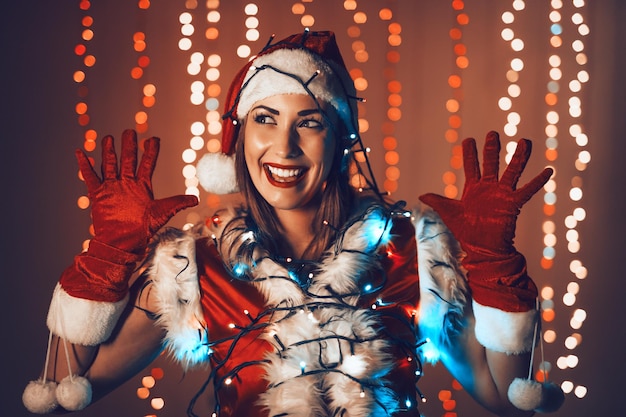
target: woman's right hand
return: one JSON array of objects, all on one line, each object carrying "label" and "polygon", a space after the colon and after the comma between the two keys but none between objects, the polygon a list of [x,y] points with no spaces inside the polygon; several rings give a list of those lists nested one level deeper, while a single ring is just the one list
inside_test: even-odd
[{"label": "woman's right hand", "polygon": [[85,153],[81,150],[75,151],[79,167],[88,189],[88,194],[92,205],[91,209],[95,240],[123,251],[138,255],[142,255],[151,237],[180,210],[197,205],[198,201],[196,197],[191,195],[179,195],[157,200],[153,198],[152,178],[159,150],[159,139],[154,137],[145,140],[145,151],[137,168],[137,136],[135,130],[125,130],[122,135],[121,155],[119,168],[114,145],[114,137],[105,136],[102,141],[102,180],[97,174]]}]

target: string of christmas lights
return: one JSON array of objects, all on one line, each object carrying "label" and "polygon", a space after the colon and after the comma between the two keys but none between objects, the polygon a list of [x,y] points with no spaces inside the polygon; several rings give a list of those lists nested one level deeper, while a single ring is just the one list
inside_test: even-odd
[{"label": "string of christmas lights", "polygon": [[387,26],[388,33],[385,60],[386,65],[383,76],[386,83],[387,93],[387,102],[388,106],[386,114],[387,121],[383,122],[381,129],[383,137],[384,160],[387,166],[385,170],[385,180],[383,184],[384,190],[390,194],[397,191],[400,172],[398,165],[400,161],[400,155],[397,150],[396,125],[402,119],[402,112],[401,108],[402,102],[402,84],[397,77],[397,66],[400,61],[400,56],[399,47],[402,43],[402,25],[394,18],[394,14],[391,8],[380,8],[378,16],[384,22],[389,22]]},{"label": "string of christmas lights", "polygon": [[[576,308],[577,295],[580,290],[579,281],[587,278],[588,271],[577,254],[581,247],[577,225],[586,218],[586,212],[582,203],[584,182],[581,173],[585,171],[592,155],[586,149],[589,140],[585,132],[581,118],[583,114],[583,103],[581,97],[582,88],[589,80],[589,75],[585,68],[588,60],[585,50],[585,37],[591,32],[585,21],[584,12],[585,0],[572,0],[570,8],[569,25],[570,32],[566,31],[565,21],[562,25],[559,19],[566,10],[561,11],[565,6],[561,0],[552,0],[551,5],[553,9],[550,14],[551,20],[551,45],[556,49],[568,44],[564,40],[570,40],[569,48],[562,52],[558,61],[566,61],[562,71],[555,71],[557,61],[550,71],[551,82],[555,82],[558,88],[568,86],[567,107],[562,111],[563,117],[558,117],[556,121],[563,121],[569,115],[567,132],[578,148],[574,165],[575,171],[571,176],[568,196],[573,208],[564,218],[565,234],[569,256],[569,270],[575,279],[568,282],[562,300],[563,305],[570,311],[569,327],[573,330],[570,334],[562,337],[564,347],[571,352],[561,355],[556,362],[557,367],[562,370],[572,369],[578,367],[579,359],[575,352],[576,347],[582,342],[581,330],[587,314],[584,309]],[[561,387],[566,394],[572,393],[580,399],[587,395],[587,387],[581,384],[576,384],[568,378],[561,383]],[[560,83],[564,73],[572,74],[570,79]],[[556,139],[553,143],[555,151],[558,144]],[[558,135],[562,138],[566,135]]]},{"label": "string of christmas lights", "polygon": [[[371,274],[371,270],[379,270],[383,258],[397,256],[391,246],[386,246],[390,238],[391,216],[408,217],[399,205],[387,209],[371,207],[345,229],[358,228],[358,232],[349,235],[369,237],[359,243],[349,238],[343,239],[348,233],[337,239],[331,262],[319,264],[304,276],[298,274],[300,261],[260,255],[266,253],[257,240],[254,232],[242,218],[237,218],[227,226],[217,244],[228,242],[231,273],[242,280],[251,282],[268,297],[266,307],[257,315],[252,315],[249,310],[243,310],[240,320],[229,325],[234,334],[208,343],[208,352],[211,363],[211,372],[205,384],[192,400],[188,414],[196,416],[192,409],[209,384],[213,383],[215,407],[212,416],[220,416],[219,392],[241,382],[237,375],[250,367],[281,366],[280,378],[269,380],[270,392],[295,383],[301,378],[311,378],[320,383],[327,379],[334,380],[340,378],[342,386],[352,383],[359,387],[358,397],[384,408],[389,400],[382,401],[387,389],[380,378],[372,379],[367,373],[384,372],[385,360],[364,366],[375,350],[376,343],[383,335],[373,330],[369,324],[392,320],[402,326],[417,340],[414,306],[408,308],[387,302],[379,297],[369,308],[358,307],[357,303],[364,297],[373,298],[384,288],[384,282],[377,282],[384,274]],[[267,339],[274,347],[275,353],[241,362],[230,363],[240,344],[247,344],[250,337]],[[385,338],[390,337],[390,343],[405,352],[407,365],[415,368],[415,384],[421,375],[421,364],[418,351],[423,342],[416,342],[384,333]],[[337,276],[337,264],[354,263],[360,267],[353,272],[354,276]],[[414,398],[408,396],[398,407],[415,408]],[[291,288],[289,299],[282,299],[285,287]],[[308,401],[305,395],[314,395],[297,391],[301,401]],[[271,286],[280,286],[282,291],[270,291]],[[338,281],[346,280],[356,286],[352,287]],[[214,218],[215,225],[223,224],[221,219]],[[416,386],[416,396],[423,397]],[[332,356],[330,347],[336,345]],[[293,375],[284,379],[285,374]]]},{"label": "string of christmas lights", "polygon": [[[82,28],[81,35],[81,41],[74,48],[75,55],[82,57],[81,68],[77,70],[73,73],[73,79],[78,85],[77,93],[79,100],[75,107],[78,124],[85,129],[83,139],[83,149],[87,152],[93,152],[96,148],[97,131],[89,127],[91,123],[91,119],[87,102],[89,91],[88,75],[89,71],[96,63],[96,59],[94,55],[90,53],[88,47],[94,36],[94,32],[92,28],[94,19],[90,11],[91,5],[90,1],[86,0],[79,1],[79,8],[82,12],[81,24]],[[78,196],[77,205],[81,210],[87,210],[90,206],[90,198],[86,195]],[[89,239],[85,239],[82,244],[82,250],[86,251],[89,244]],[[90,226],[89,234],[93,237],[93,226]],[[81,181],[85,181],[79,170],[78,176]]]},{"label": "string of christmas lights", "polygon": [[463,123],[462,116],[462,109],[464,101],[463,76],[463,72],[469,65],[469,60],[467,56],[467,48],[463,39],[463,30],[469,22],[469,17],[465,10],[465,3],[461,0],[454,0],[451,4],[453,12],[454,22],[452,27],[449,32],[449,36],[452,42],[453,52],[453,62],[451,74],[448,78],[448,84],[452,91],[452,97],[447,100],[445,106],[449,114],[448,121],[448,126],[445,132],[445,140],[451,145],[450,170],[445,171],[442,177],[444,188],[443,192],[446,197],[451,198],[456,198],[459,192],[457,184],[458,173],[462,168],[462,150],[459,140],[459,134]]}]

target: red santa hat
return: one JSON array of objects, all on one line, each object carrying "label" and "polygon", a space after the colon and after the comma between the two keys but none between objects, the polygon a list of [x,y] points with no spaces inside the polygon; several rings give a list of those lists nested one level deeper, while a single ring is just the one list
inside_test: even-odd
[{"label": "red santa hat", "polygon": [[204,155],[197,164],[197,176],[201,185],[206,191],[217,194],[228,194],[238,191],[234,163],[234,151],[241,124],[255,102],[275,95],[290,94],[311,95],[319,104],[323,102],[332,106],[345,126],[349,135],[355,139],[358,135],[356,93],[353,82],[346,67],[336,42],[334,33],[329,31],[313,32],[306,30],[302,33],[292,35],[274,44],[269,44],[252,60],[247,63],[237,74],[231,84],[226,97],[222,134],[222,153],[209,153]]}]

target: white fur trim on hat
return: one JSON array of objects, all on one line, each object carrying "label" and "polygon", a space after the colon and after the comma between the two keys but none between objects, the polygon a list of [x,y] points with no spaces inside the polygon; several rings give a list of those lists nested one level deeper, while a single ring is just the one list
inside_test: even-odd
[{"label": "white fur trim on hat", "polygon": [[239,191],[236,178],[235,163],[235,155],[229,156],[222,153],[206,153],[198,162],[196,168],[196,175],[201,186],[208,192],[221,195],[234,193]]},{"label": "white fur trim on hat", "polygon": [[88,346],[94,346],[100,344],[109,338],[128,301],[128,296],[116,303],[89,300],[70,296],[58,283],[54,291],[47,318],[47,325],[52,333],[72,343]]},{"label": "white fur trim on hat", "polygon": [[[345,91],[348,86],[343,85],[342,78],[341,69],[334,70],[329,63],[303,49],[278,49],[270,53],[262,55],[255,59],[242,85],[241,93],[237,107],[237,119],[243,119],[255,103],[261,100],[272,96],[284,94],[297,94],[304,95],[308,94],[304,87],[305,83],[318,101],[326,102],[333,106],[349,130],[355,130],[354,116],[356,109],[351,109],[350,99]],[[313,76],[311,83],[306,84]]]},{"label": "white fur trim on hat", "polygon": [[478,341],[482,346],[495,351],[511,354],[518,354],[531,351],[533,344],[535,324],[538,318],[538,313],[535,309],[524,312],[506,312],[495,308],[482,305],[473,300],[473,308],[475,319],[475,334]]}]

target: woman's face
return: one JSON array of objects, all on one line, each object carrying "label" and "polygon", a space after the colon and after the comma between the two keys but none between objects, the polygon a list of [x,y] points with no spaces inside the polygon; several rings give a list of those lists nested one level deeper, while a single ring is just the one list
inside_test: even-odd
[{"label": "woman's face", "polygon": [[312,98],[307,95],[284,94],[266,98],[255,103],[249,112],[244,126],[244,151],[245,161],[253,184],[264,199],[276,209],[285,210],[308,207],[319,196],[331,169],[335,147],[335,138],[333,132]]}]

